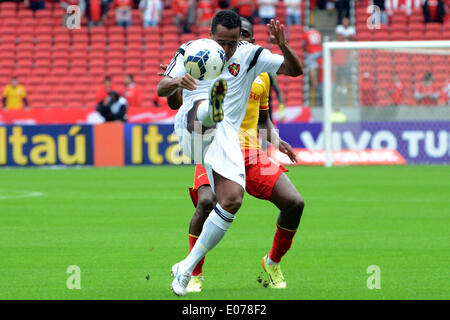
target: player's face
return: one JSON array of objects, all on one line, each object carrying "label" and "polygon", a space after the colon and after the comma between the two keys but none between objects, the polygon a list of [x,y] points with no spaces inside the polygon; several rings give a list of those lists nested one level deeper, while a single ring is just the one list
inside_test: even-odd
[{"label": "player's face", "polygon": [[254,41],[253,35],[251,30],[251,26],[246,22],[243,21],[242,24],[241,31],[240,40],[249,42],[250,43],[254,43],[255,39]]},{"label": "player's face", "polygon": [[237,45],[240,39],[241,29],[237,27],[233,29],[229,29],[219,24],[216,29],[214,34],[211,34],[211,38],[222,46],[226,54],[226,59],[229,60],[233,55],[237,48]]}]

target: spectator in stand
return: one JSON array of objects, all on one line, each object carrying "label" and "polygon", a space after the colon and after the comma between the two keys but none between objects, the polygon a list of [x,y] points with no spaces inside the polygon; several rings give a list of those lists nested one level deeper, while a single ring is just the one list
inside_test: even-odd
[{"label": "spectator in stand", "polygon": [[102,3],[102,0],[84,0],[86,5],[86,17],[88,22],[88,26],[101,26],[103,23],[103,11],[104,7]]},{"label": "spectator in stand", "polygon": [[253,19],[255,15],[256,4],[254,0],[231,0],[231,7],[241,16],[245,18],[250,21],[253,25]]},{"label": "spectator in stand", "polygon": [[420,10],[422,7],[423,0],[385,0],[385,7],[387,12],[389,16],[392,16],[396,10],[400,10],[404,11],[407,15],[411,15],[412,10]]},{"label": "spectator in stand", "polygon": [[44,10],[45,8],[45,1],[43,0],[24,0],[24,4],[30,8],[33,12],[34,13],[38,10]]},{"label": "spectator in stand", "polygon": [[354,27],[350,25],[350,21],[347,17],[342,19],[342,24],[337,26],[335,30],[335,33],[338,41],[352,41],[356,40],[356,32]]},{"label": "spectator in stand", "polygon": [[108,93],[106,98],[97,104],[96,109],[103,117],[107,121],[121,121],[126,122],[127,118],[126,114],[128,106],[127,100],[123,97],[121,97],[116,91],[112,91]]},{"label": "spectator in stand", "polygon": [[163,4],[161,0],[140,0],[139,7],[140,10],[142,15],[143,26],[146,27],[151,27],[158,26],[159,22],[160,20],[161,22],[163,8]]},{"label": "spectator in stand", "polygon": [[278,2],[278,0],[258,0],[258,14],[260,19],[260,23],[263,24],[269,24],[271,19],[274,19],[276,15],[276,10],[275,8]]},{"label": "spectator in stand", "polygon": [[375,86],[374,88],[373,80],[369,72],[364,72],[362,80],[360,84],[360,95],[361,105],[364,106],[374,106],[375,104]]},{"label": "spectator in stand", "polygon": [[326,9],[329,15],[332,15],[334,13],[335,9],[335,2],[337,1],[333,0],[327,0],[326,3]]},{"label": "spectator in stand", "polygon": [[132,4],[133,4],[132,0],[114,0],[115,7],[116,7],[115,11],[116,19],[116,25],[121,26],[125,28],[132,25]]},{"label": "spectator in stand", "polygon": [[103,24],[106,24],[108,18],[108,14],[111,4],[114,1],[112,0],[101,0],[102,12],[102,16]]},{"label": "spectator in stand", "polygon": [[436,22],[443,23],[445,14],[445,5],[443,1],[441,0],[425,0],[422,7],[424,16],[425,23],[434,22]]},{"label": "spectator in stand", "polygon": [[290,25],[300,25],[301,23],[301,12],[300,10],[301,0],[284,0],[284,3],[286,7],[286,24],[289,28]]},{"label": "spectator in stand", "polygon": [[104,84],[98,88],[96,95],[96,103],[100,103],[102,101],[108,96],[109,92],[114,91],[118,91],[112,85],[111,77],[110,76],[106,76],[104,80]]},{"label": "spectator in stand", "polygon": [[135,84],[137,83],[135,83],[132,75],[126,75],[125,78],[125,86],[124,97],[127,99],[129,107],[141,107],[142,105],[142,96],[140,87]]},{"label": "spectator in stand", "polygon": [[342,22],[342,18],[345,17],[350,18],[350,0],[337,0],[336,3],[336,7],[338,12],[338,16],[337,25],[341,24]]},{"label": "spectator in stand", "polygon": [[5,87],[3,93],[3,107],[8,110],[16,110],[24,108],[28,109],[28,104],[26,91],[22,85],[20,85],[17,77],[13,77],[10,84]]},{"label": "spectator in stand", "polygon": [[318,75],[319,65],[318,61],[322,56],[322,36],[320,32],[314,28],[313,24],[310,24],[308,31],[303,34],[303,39],[305,48],[307,55],[305,62],[306,67],[309,71],[311,85],[315,88],[319,87],[318,86]]},{"label": "spectator in stand", "polygon": [[440,89],[434,84],[433,80],[433,76],[431,72],[427,72],[424,77],[421,83],[418,84],[415,89],[414,96],[417,101],[419,105],[438,105],[438,99],[440,95]]},{"label": "spectator in stand", "polygon": [[212,0],[201,0],[198,2],[197,11],[197,25],[200,26],[210,26],[215,12],[214,7]]},{"label": "spectator in stand", "polygon": [[403,84],[399,78],[398,74],[395,71],[393,74],[393,81],[392,86],[389,90],[388,92],[390,99],[391,97],[392,105],[396,106],[401,104],[403,100],[404,89],[404,85]]},{"label": "spectator in stand", "polygon": [[174,20],[174,24],[177,26],[181,33],[191,33],[192,26],[195,22],[195,18],[196,4],[195,0],[172,0],[172,8],[175,14]]},{"label": "spectator in stand", "polygon": [[[385,3],[388,2],[385,0],[373,0],[373,5],[377,6],[379,8],[380,18],[380,24],[387,25],[388,25],[388,16],[387,16]],[[377,12],[378,11],[374,11],[373,14],[373,22],[375,25],[375,15]]]}]

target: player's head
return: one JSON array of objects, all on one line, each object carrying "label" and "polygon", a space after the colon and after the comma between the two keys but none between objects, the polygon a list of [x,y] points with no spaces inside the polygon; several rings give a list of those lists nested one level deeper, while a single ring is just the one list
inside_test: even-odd
[{"label": "player's head", "polygon": [[15,87],[18,85],[18,79],[15,75],[14,78],[13,76],[11,80],[11,84],[14,88]]},{"label": "player's head", "polygon": [[105,76],[104,80],[104,84],[107,86],[110,86],[111,82],[111,77],[109,76]]},{"label": "player's head", "polygon": [[108,103],[113,103],[117,101],[120,97],[120,96],[117,92],[113,91],[110,91],[108,94]]},{"label": "player's head", "polygon": [[212,21],[211,30],[211,38],[220,44],[223,48],[226,54],[227,60],[231,58],[236,50],[241,34],[241,20],[239,15],[235,12],[231,10],[223,10],[216,13]]},{"label": "player's head", "polygon": [[255,41],[254,37],[254,33],[253,26],[249,20],[243,17],[240,17],[241,21],[241,34],[240,39],[247,42],[254,43]]}]

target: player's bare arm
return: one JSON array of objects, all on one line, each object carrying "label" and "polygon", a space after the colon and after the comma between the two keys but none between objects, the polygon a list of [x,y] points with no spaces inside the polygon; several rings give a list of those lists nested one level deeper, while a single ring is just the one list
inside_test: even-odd
[{"label": "player's bare arm", "polygon": [[270,24],[267,25],[270,33],[270,42],[279,46],[282,52],[284,59],[284,61],[278,70],[277,74],[281,74],[290,76],[295,77],[299,76],[303,74],[303,68],[300,59],[293,49],[289,45],[286,40],[284,29],[284,25],[282,25],[277,19],[276,21],[272,19]]},{"label": "player's bare arm", "polygon": [[158,96],[162,97],[166,97],[172,95],[178,88],[185,89],[191,91],[195,90],[197,87],[197,81],[190,75],[186,73],[184,76],[178,77],[173,78],[168,76],[164,76],[159,83],[157,90]]},{"label": "player's bare arm", "polygon": [[[182,90],[176,90],[172,95],[168,95],[167,98],[168,105],[172,110],[176,110],[180,108],[183,102],[182,99]],[[158,76],[163,76],[165,71],[167,70],[168,65],[166,64],[160,64],[160,67],[162,71],[158,72]]]},{"label": "player's bare arm", "polygon": [[268,110],[261,110],[259,114],[258,129],[261,130],[265,130],[266,134],[266,138],[268,142],[269,142],[276,147],[283,153],[287,155],[293,163],[297,163],[297,157],[290,144],[283,140],[279,137],[278,132],[274,126],[270,118]]}]

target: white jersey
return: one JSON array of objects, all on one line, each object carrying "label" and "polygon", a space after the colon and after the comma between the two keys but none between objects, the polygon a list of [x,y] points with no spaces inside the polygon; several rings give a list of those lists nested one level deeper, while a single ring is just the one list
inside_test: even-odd
[{"label": "white jersey", "polygon": [[[284,60],[283,56],[271,53],[270,51],[261,47],[244,41],[240,41],[234,55],[227,61],[223,71],[219,77],[225,79],[228,87],[223,106],[224,116],[224,120],[238,130],[245,115],[247,105],[253,81],[261,72],[276,73]],[[192,107],[192,101],[200,99],[208,99],[208,95],[209,89],[214,80],[197,80],[197,89],[193,91],[183,90],[183,104],[179,111],[180,112],[186,111],[184,109]],[[180,47],[166,70],[165,75],[173,78],[183,76],[186,72],[183,55],[186,48],[191,42],[187,42]]]}]

